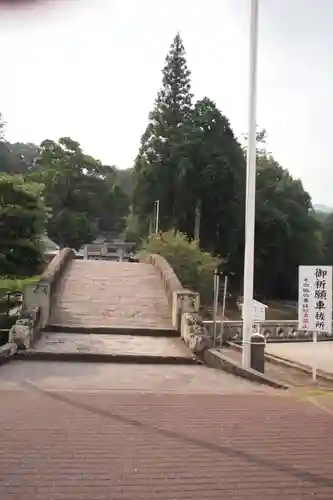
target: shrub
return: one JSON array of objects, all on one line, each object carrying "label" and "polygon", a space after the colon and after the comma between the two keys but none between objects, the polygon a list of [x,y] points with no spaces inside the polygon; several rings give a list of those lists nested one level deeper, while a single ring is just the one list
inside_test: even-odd
[{"label": "shrub", "polygon": [[211,304],[213,296],[213,275],[215,268],[219,265],[220,261],[209,253],[201,250],[196,241],[189,241],[186,235],[182,233],[171,231],[160,234],[156,234],[149,238],[142,246],[142,252],[146,253],[159,254],[165,258],[169,263],[182,283],[184,287],[200,293],[202,304]]}]

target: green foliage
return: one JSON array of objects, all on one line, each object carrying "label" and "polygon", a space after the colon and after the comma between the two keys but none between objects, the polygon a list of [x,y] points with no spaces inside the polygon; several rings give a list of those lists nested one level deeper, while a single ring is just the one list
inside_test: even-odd
[{"label": "green foliage", "polygon": [[310,196],[304,189],[300,180],[293,179],[291,175],[276,162],[272,156],[263,151],[258,155],[257,164],[256,228],[255,243],[255,280],[256,290],[264,296],[279,297],[297,297],[297,275],[298,265],[315,264],[322,262],[322,255],[320,241],[320,225],[314,216]]},{"label": "green foliage", "polygon": [[179,191],[177,228],[193,237],[195,208],[199,201],[201,207],[200,242],[202,247],[210,251],[222,255],[227,259],[236,251],[235,244],[243,231],[245,180],[245,165],[243,152],[240,145],[234,136],[228,120],[217,108],[214,102],[207,97],[197,102],[191,114],[185,123],[186,135],[183,147],[184,153],[188,161],[179,170]]},{"label": "green foliage", "polygon": [[228,121],[217,108],[214,102],[207,98],[199,100],[193,108],[190,90],[190,73],[187,67],[184,48],[178,33],[169,52],[163,72],[162,88],[158,95],[154,109],[149,118],[149,124],[142,138],[140,151],[135,163],[134,174],[133,213],[137,218],[139,228],[147,235],[155,200],[160,200],[160,228],[164,230],[173,227],[193,238],[196,208],[199,207],[200,237],[201,246],[209,251],[224,256],[232,264],[232,258],[237,251],[243,232],[245,177],[245,165],[243,152],[233,133]]},{"label": "green foliage", "polygon": [[6,293],[11,292],[23,292],[24,286],[28,284],[30,284],[37,283],[39,279],[38,275],[34,276],[32,276],[22,279],[16,279],[4,278],[0,277],[0,296]]},{"label": "green foliage", "polygon": [[126,228],[123,234],[125,241],[130,242],[135,242],[137,247],[141,244],[144,239],[143,235],[147,234],[146,228],[143,228],[138,217],[131,214],[126,218]]},{"label": "green foliage", "polygon": [[319,223],[324,224],[327,220],[330,215],[330,213],[319,211],[315,210],[314,212],[314,216]]},{"label": "green foliage", "polygon": [[12,144],[6,141],[4,137],[5,123],[0,112],[0,173],[17,174],[24,174],[34,169],[35,161],[39,154],[39,148],[35,145],[31,143],[16,143]]},{"label": "green foliage", "polygon": [[[240,290],[242,286],[244,255],[245,203],[246,170],[245,166],[246,154],[235,137],[228,120],[207,96],[192,107],[190,89],[190,73],[186,64],[184,47],[178,34],[166,59],[163,75],[162,89],[159,93],[145,133],[142,138],[140,150],[134,168],[133,216],[136,223],[136,229],[141,236],[148,234],[149,223],[153,216],[154,200],[160,200],[160,228],[165,231],[171,228],[186,234],[189,239],[199,238],[201,249],[222,257],[224,271],[233,277],[233,286]],[[327,259],[333,246],[333,218],[326,218],[323,237],[320,223],[315,216],[309,195],[304,189],[300,180],[295,179],[267,152],[265,142],[266,130],[257,133],[257,181],[256,204],[255,267],[255,288],[257,296],[288,299],[297,296],[297,270],[299,264],[315,264],[323,261],[322,241],[326,241],[325,254]],[[330,233],[330,221],[332,226],[332,237]]]},{"label": "green foliage", "polygon": [[120,187],[123,192],[130,198],[132,197],[133,187],[133,168],[126,168],[128,169],[119,170],[121,169],[116,169],[116,177],[115,184]]},{"label": "green foliage", "polygon": [[101,206],[101,214],[99,218],[98,225],[99,231],[106,233],[115,233],[120,234],[125,230],[127,217],[129,210],[130,198],[118,185],[114,185],[106,190],[104,202],[103,206]]},{"label": "green foliage", "polygon": [[327,265],[333,265],[333,213],[330,213],[325,219],[322,224],[322,240],[324,260]]},{"label": "green foliage", "polygon": [[84,244],[92,242],[100,231],[112,231],[121,232],[124,228],[129,205],[129,199],[115,183],[116,176],[114,168],[104,165],[99,161],[84,153],[78,143],[69,138],[62,138],[56,143],[48,139],[42,143],[40,148],[41,154],[36,163],[37,168],[29,177],[45,184],[45,202],[52,212],[47,227],[48,235],[62,247],[67,246],[78,249]]},{"label": "green foliage", "polygon": [[189,241],[185,234],[173,231],[169,231],[164,233],[152,235],[142,246],[142,252],[158,254],[164,257],[169,263],[182,283],[184,287],[200,293],[202,302],[211,304],[212,299],[213,277],[214,270],[218,267],[220,260],[214,257],[209,253],[201,250],[196,241]]},{"label": "green foliage", "polygon": [[40,236],[44,231],[46,216],[46,212],[41,194],[43,186],[35,183],[27,183],[22,177],[5,175],[0,175],[0,276],[15,277],[31,276],[38,271],[43,261],[43,247],[41,241]]}]

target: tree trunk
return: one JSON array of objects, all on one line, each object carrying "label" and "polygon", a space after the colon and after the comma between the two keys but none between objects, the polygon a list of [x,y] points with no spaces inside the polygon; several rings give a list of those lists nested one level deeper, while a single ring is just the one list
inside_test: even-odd
[{"label": "tree trunk", "polygon": [[201,200],[198,200],[195,208],[195,212],[194,231],[194,238],[198,243],[199,245],[200,241],[200,233],[201,213]]}]

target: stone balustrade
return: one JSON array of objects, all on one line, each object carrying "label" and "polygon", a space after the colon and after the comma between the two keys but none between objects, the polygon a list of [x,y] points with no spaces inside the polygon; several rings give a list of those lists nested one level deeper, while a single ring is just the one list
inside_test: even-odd
[{"label": "stone balustrade", "polygon": [[179,279],[170,265],[161,255],[153,254],[148,254],[145,259],[147,263],[152,264],[159,273],[162,283],[172,311],[172,324],[175,329],[180,332],[182,315],[186,313],[193,313],[198,314],[200,305],[200,296],[198,293],[185,289],[182,285]]},{"label": "stone balustrade", "polygon": [[184,342],[192,351],[195,355],[202,356],[205,351],[213,346],[213,342],[206,329],[203,321],[199,314],[200,302],[200,294],[184,288],[170,265],[161,255],[148,254],[145,261],[153,265],[159,274],[172,311],[172,324],[175,329],[180,332],[180,335]]},{"label": "stone balustrade", "polygon": [[181,317],[181,336],[187,346],[191,349],[193,353],[197,355],[201,355],[206,349],[213,347],[213,340],[209,335],[201,318],[198,314],[193,312],[191,313],[183,313]]},{"label": "stone balustrade", "polygon": [[33,284],[29,284],[25,286],[23,294],[23,306],[25,311],[33,311],[36,307],[40,309],[40,320],[39,322],[40,328],[44,328],[47,324],[50,316],[51,303],[52,297],[66,268],[75,258],[75,251],[68,248],[63,248],[52,260],[42,274],[38,282]]},{"label": "stone balustrade", "polygon": [[121,261],[128,260],[130,255],[130,251],[136,244],[132,242],[126,242],[119,240],[114,240],[113,242],[109,242],[95,243],[88,244],[82,247],[81,250],[84,259],[101,260],[116,260]]},{"label": "stone balustrade", "polygon": [[[298,322],[294,320],[266,320],[258,325],[259,332],[266,338],[266,341],[291,340],[308,340],[312,339],[312,332],[307,332],[298,330]],[[243,321],[216,321],[216,341],[222,334],[223,341],[232,341],[236,342],[242,340]],[[204,321],[205,326],[212,338],[213,336],[213,321]],[[328,338],[333,340],[333,335],[325,333],[318,332],[318,340],[328,339]]]},{"label": "stone balustrade", "polygon": [[16,344],[18,350],[20,349],[27,350],[31,348],[39,338],[40,332],[41,311],[41,307],[36,307],[29,311],[22,311],[19,319],[12,327],[9,332],[9,336],[8,341],[9,344]]}]

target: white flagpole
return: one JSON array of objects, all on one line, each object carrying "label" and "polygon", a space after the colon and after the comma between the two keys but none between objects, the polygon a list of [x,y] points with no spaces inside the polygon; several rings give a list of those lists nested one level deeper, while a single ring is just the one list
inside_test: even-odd
[{"label": "white flagpole", "polygon": [[247,167],[246,198],[245,235],[244,276],[243,327],[243,353],[242,362],[245,367],[250,367],[250,340],[252,332],[253,316],[252,304],[253,298],[254,264],[255,217],[256,170],[256,116],[257,94],[257,57],[258,35],[258,20],[259,0],[250,0],[250,59],[249,82],[249,91],[248,128]]}]

